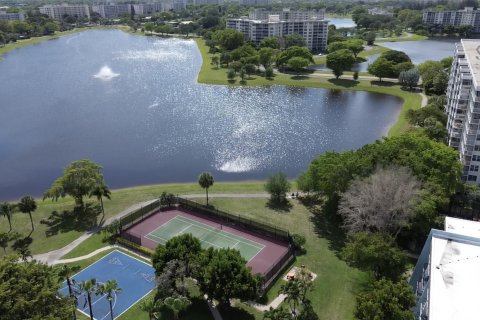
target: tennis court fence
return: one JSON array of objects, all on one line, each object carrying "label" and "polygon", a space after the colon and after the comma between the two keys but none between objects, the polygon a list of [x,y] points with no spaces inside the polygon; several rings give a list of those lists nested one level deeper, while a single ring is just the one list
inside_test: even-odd
[{"label": "tennis court fence", "polygon": [[220,222],[224,225],[228,225],[237,227],[241,227],[245,229],[276,240],[290,244],[292,240],[289,231],[267,223],[255,221],[244,217],[209,207],[181,197],[177,197],[177,202],[179,207],[195,212],[197,212]]},{"label": "tennis court fence", "polygon": [[133,225],[144,220],[156,212],[160,209],[160,200],[157,199],[149,204],[138,209],[133,211],[121,218],[120,217],[121,230],[124,231],[129,228]]}]

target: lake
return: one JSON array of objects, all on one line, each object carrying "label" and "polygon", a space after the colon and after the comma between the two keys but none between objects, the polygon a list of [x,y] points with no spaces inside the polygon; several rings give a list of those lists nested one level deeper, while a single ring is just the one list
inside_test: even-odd
[{"label": "lake", "polygon": [[392,50],[396,50],[405,52],[411,59],[414,64],[419,64],[424,62],[428,60],[433,60],[437,61],[454,55],[455,43],[460,41],[458,40],[445,40],[429,40],[413,41],[391,42],[382,42],[377,44],[388,48]]},{"label": "lake", "polygon": [[343,150],[357,148],[384,136],[395,122],[401,108],[401,100],[395,97],[364,92],[274,86],[253,88],[203,85],[195,82],[203,60],[194,40],[164,39],[130,35],[117,30],[95,30],[72,35],[15,50],[5,55],[0,64],[0,95],[1,99],[0,136],[0,199],[14,199],[26,194],[41,195],[62,172],[63,168],[73,160],[88,158],[103,166],[106,182],[113,188],[167,182],[195,181],[201,172],[210,171],[217,180],[264,179],[270,174],[282,169],[291,178],[296,177],[316,155],[329,150]]},{"label": "lake", "polygon": [[326,16],[325,19],[328,20],[329,20],[329,24],[334,25],[335,25],[337,29],[340,28],[354,28],[356,25],[354,21],[350,18],[335,18]]}]

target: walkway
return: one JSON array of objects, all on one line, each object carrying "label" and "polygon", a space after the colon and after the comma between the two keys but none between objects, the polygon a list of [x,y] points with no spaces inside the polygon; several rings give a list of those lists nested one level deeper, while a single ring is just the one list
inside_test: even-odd
[{"label": "walkway", "polygon": [[[96,226],[91,230],[82,235],[78,238],[69,244],[62,248],[45,253],[36,255],[33,256],[33,259],[49,264],[55,264],[60,258],[68,253],[90,237],[101,230],[101,226]],[[122,211],[116,215],[106,220],[103,225],[107,225],[113,221],[121,218],[129,213],[149,204],[157,200],[155,199],[136,204]]]},{"label": "walkway", "polygon": [[249,301],[245,303],[247,304],[261,312],[267,311],[271,309],[269,308],[277,309],[284,300],[286,299],[287,295],[285,294],[279,294],[271,303],[267,305],[263,305],[258,303]]},{"label": "walkway", "polygon": [[422,95],[420,96],[422,97],[421,108],[424,108],[428,103],[428,97],[422,92],[418,94]]}]

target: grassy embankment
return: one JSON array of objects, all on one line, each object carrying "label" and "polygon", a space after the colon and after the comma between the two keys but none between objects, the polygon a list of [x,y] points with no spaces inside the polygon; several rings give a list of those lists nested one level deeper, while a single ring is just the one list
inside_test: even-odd
[{"label": "grassy embankment", "polygon": [[[286,74],[276,74],[274,79],[267,79],[258,75],[254,75],[247,79],[246,87],[247,86],[282,85],[306,87],[317,87],[329,89],[334,89],[364,91],[386,94],[396,96],[403,100],[403,107],[396,123],[389,131],[388,136],[397,135],[408,130],[409,126],[406,120],[406,114],[409,109],[418,109],[421,105],[421,97],[419,94],[403,90],[398,84],[384,81],[357,80],[341,78],[337,80],[333,78],[321,76],[304,75],[299,77]],[[208,52],[208,48],[203,39],[195,39],[203,58],[203,64],[200,72],[198,76],[198,82],[207,84],[241,86],[239,80],[232,82],[228,81],[226,74],[226,69],[217,68],[210,64],[211,56]]]},{"label": "grassy embankment", "polygon": [[19,40],[16,42],[7,44],[0,48],[0,60],[2,59],[1,55],[9,52],[16,49],[35,44],[43,42],[49,40],[56,39],[63,36],[81,32],[92,29],[93,28],[80,28],[62,32],[56,32],[55,34],[47,36],[37,37],[32,38],[23,40]]}]

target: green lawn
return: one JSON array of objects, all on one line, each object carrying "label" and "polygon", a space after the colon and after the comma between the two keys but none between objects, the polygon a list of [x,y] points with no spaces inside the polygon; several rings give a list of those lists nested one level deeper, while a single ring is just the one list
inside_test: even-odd
[{"label": "green lawn", "polygon": [[[310,298],[318,315],[322,318],[334,320],[346,320],[353,319],[353,312],[355,305],[355,296],[369,281],[368,275],[355,269],[348,267],[343,261],[338,258],[338,252],[343,242],[342,232],[332,223],[332,219],[326,216],[318,209],[309,209],[295,200],[291,201],[293,206],[289,212],[276,211],[266,207],[267,199],[254,198],[250,199],[224,198],[222,199],[211,199],[210,203],[220,209],[235,213],[248,218],[275,224],[282,228],[288,229],[293,233],[298,233],[306,236],[306,254],[298,257],[294,265],[304,265],[319,276],[314,282],[314,289],[310,294]],[[262,319],[262,314],[254,309],[240,302],[233,310],[227,310],[223,312],[229,315],[228,319]],[[144,313],[136,306],[119,319],[146,319]],[[283,280],[279,279],[267,294],[267,300],[271,301],[277,295]],[[106,251],[84,261],[77,263],[84,267],[101,258],[111,251]],[[195,319],[189,317],[190,311],[183,319]],[[204,202],[204,198],[199,198],[198,202]],[[201,304],[195,307],[201,308]],[[92,251],[97,248],[91,247]]]},{"label": "green lawn", "polygon": [[[219,209],[237,213],[245,217],[274,224],[282,228],[288,229],[293,233],[303,234],[306,238],[306,254],[298,257],[295,265],[304,265],[319,276],[314,282],[314,289],[310,294],[310,298],[317,313],[321,319],[338,320],[344,320],[353,319],[353,312],[355,304],[355,294],[369,282],[368,276],[364,273],[349,267],[337,257],[337,251],[341,245],[343,240],[338,229],[334,226],[328,218],[318,211],[308,209],[297,201],[291,201],[293,206],[290,212],[278,212],[266,207],[267,199],[239,199],[229,198],[227,199],[213,199],[209,202]],[[284,280],[279,280],[268,293],[269,302],[276,296]]]},{"label": "green lawn", "polygon": [[[33,254],[42,253],[61,248],[74,240],[91,228],[81,223],[73,223],[68,220],[58,224],[53,228],[48,228],[46,225],[39,222],[50,215],[52,211],[62,212],[64,210],[71,210],[74,205],[74,201],[68,197],[55,201],[37,199],[38,209],[32,214],[35,226],[35,230],[32,235],[33,242],[30,248]],[[204,190],[196,183],[187,183],[183,184],[163,184],[114,190],[112,193],[112,200],[104,200],[106,217],[111,217],[134,204],[151,199],[158,198],[163,191],[167,191],[177,194],[189,194],[196,193],[203,194]],[[209,189],[211,193],[255,193],[264,192],[264,181],[245,181],[243,182],[217,182]],[[18,232],[25,236],[29,234],[31,229],[28,214],[23,214],[18,212],[13,215],[12,223],[13,230]],[[0,216],[0,232],[7,232],[9,228],[6,218]],[[57,229],[59,233],[47,237],[45,231]],[[0,257],[5,253],[0,249]],[[91,241],[98,241],[95,237]],[[87,247],[84,252],[89,252]],[[7,253],[12,251],[7,248]],[[197,177],[192,177],[193,181]],[[91,202],[97,202],[92,199]]]},{"label": "green lawn", "polygon": [[414,34],[410,37],[405,36],[395,37],[383,38],[379,38],[374,41],[377,43],[388,42],[392,42],[411,41],[417,41],[426,40],[429,38],[426,36]]},{"label": "green lawn", "polygon": [[1,55],[9,52],[18,48],[20,48],[34,44],[40,43],[49,40],[58,38],[67,35],[76,33],[81,32],[92,29],[93,28],[80,28],[62,32],[56,32],[55,34],[47,36],[37,37],[32,38],[23,40],[18,40],[17,42],[11,43],[8,44],[2,47],[0,47],[0,60],[2,59]]}]

